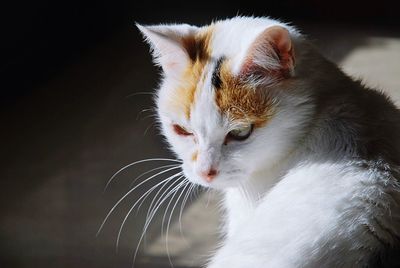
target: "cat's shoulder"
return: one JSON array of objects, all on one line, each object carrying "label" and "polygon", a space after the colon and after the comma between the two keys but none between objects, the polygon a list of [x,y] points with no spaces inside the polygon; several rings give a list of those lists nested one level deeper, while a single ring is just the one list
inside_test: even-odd
[{"label": "cat's shoulder", "polygon": [[382,192],[400,191],[400,167],[389,163],[382,159],[368,160],[346,160],[328,161],[321,158],[320,160],[306,161],[290,169],[283,177],[271,193],[275,191],[288,191],[297,192],[301,195],[305,193],[310,195],[315,194],[317,195],[324,194],[328,197],[347,192],[350,198],[355,194],[370,194],[370,198],[374,198],[373,191],[377,193]]}]

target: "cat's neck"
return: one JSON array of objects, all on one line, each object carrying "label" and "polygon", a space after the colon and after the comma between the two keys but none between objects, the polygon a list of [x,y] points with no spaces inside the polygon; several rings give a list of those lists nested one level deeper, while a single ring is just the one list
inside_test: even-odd
[{"label": "cat's neck", "polygon": [[297,161],[299,153],[293,150],[292,152],[278,162],[274,165],[264,169],[260,169],[250,174],[245,183],[244,183],[239,187],[229,188],[224,191],[225,196],[224,200],[226,211],[226,226],[225,230],[228,237],[236,231],[243,223],[252,218],[252,214],[257,206],[267,194],[295,164]]},{"label": "cat's neck", "polygon": [[253,197],[252,200],[254,202],[255,206],[259,200],[264,197],[267,192],[272,188],[273,188],[275,184],[279,182],[283,176],[287,173],[294,164],[296,160],[297,151],[291,151],[284,157],[273,165],[267,168],[257,170],[251,174],[249,178],[243,186],[243,191],[249,193]]}]

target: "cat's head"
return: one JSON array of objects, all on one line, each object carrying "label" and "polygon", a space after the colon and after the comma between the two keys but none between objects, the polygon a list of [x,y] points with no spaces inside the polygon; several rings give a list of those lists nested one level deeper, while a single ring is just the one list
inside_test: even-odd
[{"label": "cat's head", "polygon": [[163,77],[161,85],[158,90],[156,103],[163,133],[179,158],[183,160],[183,171],[187,178],[195,183],[216,188],[223,188],[240,185],[255,174],[276,165],[292,151],[302,130],[300,126],[307,116],[308,110],[301,108],[306,102],[306,98],[297,93],[294,84],[296,69],[296,40],[301,37],[296,31],[286,25],[270,19],[242,18],[218,21],[202,28],[183,24],[148,26],[137,25],[151,46],[155,62],[162,67]]}]

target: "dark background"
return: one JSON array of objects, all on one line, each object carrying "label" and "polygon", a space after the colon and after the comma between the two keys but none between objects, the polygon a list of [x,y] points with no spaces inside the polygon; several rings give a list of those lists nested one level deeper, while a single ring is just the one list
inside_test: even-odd
[{"label": "dark background", "polygon": [[289,21],[297,22],[302,21],[317,23],[322,22],[365,25],[386,25],[392,27],[399,24],[398,11],[395,1],[319,1],[315,0],[297,1],[293,0],[279,1],[213,1],[205,0],[196,2],[186,1],[163,1],[159,3],[150,1],[113,1],[109,0],[95,1],[64,0],[52,1],[7,1],[6,6],[1,8],[1,76],[5,78],[2,83],[2,100],[11,101],[21,95],[29,93],[33,87],[38,85],[57,73],[66,64],[76,61],[96,45],[122,29],[130,29],[133,35],[137,33],[133,26],[135,21],[146,24],[164,22],[183,22],[203,24],[208,23],[213,19],[229,17],[237,14],[262,16],[267,15]]},{"label": "dark background", "polygon": [[[356,46],[362,44],[362,37],[371,32],[386,36],[399,36],[400,23],[396,1],[271,1],[165,1],[161,3],[142,1],[81,0],[33,1],[23,0],[3,3],[0,9],[1,48],[0,73],[1,164],[0,191],[0,267],[130,267],[130,253],[134,250],[142,214],[128,222],[128,232],[124,235],[120,252],[116,254],[114,248],[116,232],[130,201],[118,211],[99,237],[95,237],[96,231],[108,210],[128,188],[130,179],[152,165],[144,165],[122,176],[109,191],[103,194],[102,190],[108,178],[123,165],[142,158],[158,156],[171,156],[163,148],[162,142],[155,129],[151,127],[144,136],[143,131],[154,121],[143,110],[152,105],[150,95],[129,96],[136,92],[151,92],[157,82],[157,69],[152,66],[147,46],[143,42],[133,22],[148,23],[183,22],[195,24],[205,24],[216,18],[226,18],[237,14],[262,16],[266,15],[292,22],[311,36],[333,60],[338,60]],[[338,36],[342,47],[334,52],[327,51],[327,47],[334,46]],[[146,267],[156,267],[154,263]]]}]

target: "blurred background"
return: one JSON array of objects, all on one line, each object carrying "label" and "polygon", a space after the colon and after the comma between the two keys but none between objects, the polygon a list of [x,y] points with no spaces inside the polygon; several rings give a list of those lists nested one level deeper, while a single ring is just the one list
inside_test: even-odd
[{"label": "blurred background", "polygon": [[[296,1],[292,0],[272,1],[207,1],[193,2],[172,0],[158,3],[152,1],[82,0],[34,1],[20,0],[1,4],[0,116],[1,120],[0,235],[0,267],[170,267],[172,262],[175,267],[200,267],[218,241],[218,195],[197,189],[186,195],[188,188],[176,194],[171,202],[167,200],[153,219],[133,265],[133,256],[140,239],[147,212],[153,198],[157,198],[155,190],[143,203],[140,210],[132,212],[121,233],[118,250],[116,244],[119,228],[130,208],[147,190],[175,172],[168,171],[143,184],[119,203],[98,235],[97,231],[110,209],[133,187],[161,169],[146,174],[134,182],[135,177],[149,170],[165,165],[176,164],[171,161],[158,161],[141,163],[127,168],[116,177],[104,192],[107,181],[122,167],[140,159],[174,157],[167,151],[154,123],[151,94],[159,79],[159,69],[153,67],[147,46],[134,26],[134,21],[146,24],[174,22],[184,22],[197,25],[206,24],[214,19],[231,17],[237,15],[267,15],[291,22],[296,25],[314,41],[324,55],[342,66],[346,72],[363,79],[366,84],[385,90],[398,102],[400,98],[400,23],[396,1]],[[162,225],[165,231],[169,221],[169,236],[161,235]],[[186,206],[182,205],[182,199],[187,199]],[[176,212],[170,216],[173,207]]]}]

